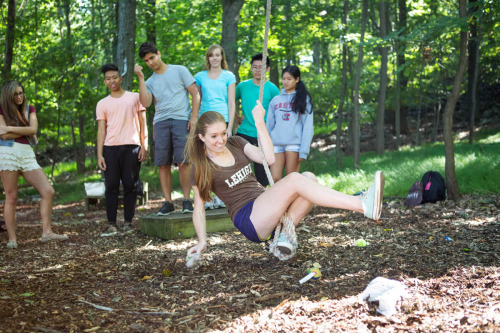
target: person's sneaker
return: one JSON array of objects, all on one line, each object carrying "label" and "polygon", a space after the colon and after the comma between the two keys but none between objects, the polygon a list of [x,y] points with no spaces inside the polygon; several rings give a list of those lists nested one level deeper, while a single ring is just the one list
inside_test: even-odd
[{"label": "person's sneaker", "polygon": [[101,233],[101,237],[109,237],[117,234],[118,232],[118,231],[115,225],[110,225],[103,231],[105,232]]},{"label": "person's sneaker", "polygon": [[123,226],[121,231],[124,233],[132,233],[134,230],[131,222],[125,222]]},{"label": "person's sneaker", "polygon": [[192,213],[193,211],[193,206],[192,202],[188,199],[184,199],[182,203],[182,213]]},{"label": "person's sneaker", "polygon": [[42,237],[40,239],[41,242],[47,242],[57,240],[67,240],[68,238],[68,236],[67,235],[63,235],[53,233],[46,235],[42,235]]},{"label": "person's sneaker", "polygon": [[7,248],[10,249],[16,249],[18,246],[16,241],[9,241],[6,245]]},{"label": "person's sneaker", "polygon": [[362,193],[360,198],[362,203],[364,214],[367,217],[374,220],[378,220],[380,218],[383,198],[384,184],[384,177],[382,171],[376,171],[374,182],[371,186],[368,191]]},{"label": "person's sneaker", "polygon": [[168,215],[172,212],[174,211],[174,207],[172,203],[168,201],[165,201],[165,202],[161,208],[158,212],[157,215]]},{"label": "person's sneaker", "polygon": [[280,233],[279,237],[278,238],[277,245],[276,245],[280,252],[286,255],[290,255],[293,251],[293,246],[289,240],[286,237],[284,233]]},{"label": "person's sneaker", "polygon": [[213,201],[213,205],[215,209],[220,208],[226,208],[226,206],[221,199],[220,199],[216,196],[214,196]]},{"label": "person's sneaker", "polygon": [[210,210],[214,209],[214,207],[213,198],[211,201],[205,202],[205,210]]}]

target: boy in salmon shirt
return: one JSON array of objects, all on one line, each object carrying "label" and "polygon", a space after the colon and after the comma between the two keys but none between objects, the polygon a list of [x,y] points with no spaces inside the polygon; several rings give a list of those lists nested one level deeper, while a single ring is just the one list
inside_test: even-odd
[{"label": "boy in salmon shirt", "polygon": [[118,233],[116,224],[118,204],[118,194],[121,181],[123,187],[124,225],[122,231],[127,232],[132,230],[131,222],[134,217],[141,162],[147,158],[148,148],[146,117],[145,109],[139,101],[139,94],[123,90],[121,85],[122,77],[117,66],[113,64],[107,64],[102,67],[105,85],[109,88],[111,94],[98,102],[96,112],[98,125],[97,142],[97,156],[99,168],[104,172],[106,192],[106,212],[109,225],[101,235],[105,237],[114,235]]}]

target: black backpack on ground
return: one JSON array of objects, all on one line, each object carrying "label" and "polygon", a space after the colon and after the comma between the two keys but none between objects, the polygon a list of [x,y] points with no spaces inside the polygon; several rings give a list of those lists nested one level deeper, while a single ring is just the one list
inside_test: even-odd
[{"label": "black backpack on ground", "polygon": [[438,201],[442,201],[446,199],[446,186],[445,182],[443,178],[439,172],[431,171],[427,171],[423,176],[421,182],[423,186],[423,191],[422,204],[427,203],[434,203]]}]

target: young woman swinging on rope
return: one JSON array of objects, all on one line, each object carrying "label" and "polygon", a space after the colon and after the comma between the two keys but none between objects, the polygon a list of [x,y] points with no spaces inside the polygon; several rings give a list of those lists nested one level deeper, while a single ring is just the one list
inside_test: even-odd
[{"label": "young woman swinging on rope", "polygon": [[[212,191],[227,204],[229,214],[236,228],[252,242],[263,242],[271,238],[282,217],[286,212],[296,226],[314,205],[349,210],[363,213],[366,217],[377,220],[381,212],[384,183],[383,172],[376,171],[374,182],[368,191],[359,196],[351,196],[334,190],[317,183],[315,175],[309,172],[289,174],[267,190],[261,186],[252,172],[250,162],[263,163],[260,147],[254,146],[241,137],[233,136],[228,139],[225,118],[218,113],[210,111],[200,116],[194,130],[190,134],[186,148],[192,167],[191,178],[194,194],[194,206],[193,221],[199,243],[188,250],[188,257],[197,256],[204,252],[207,248],[206,224],[204,202],[210,201],[210,192]],[[266,128],[264,117],[265,111],[258,100],[257,105],[252,111],[261,145],[268,164],[272,165],[275,160],[272,142]],[[283,252],[292,251],[292,245],[279,234],[278,246]]]}]

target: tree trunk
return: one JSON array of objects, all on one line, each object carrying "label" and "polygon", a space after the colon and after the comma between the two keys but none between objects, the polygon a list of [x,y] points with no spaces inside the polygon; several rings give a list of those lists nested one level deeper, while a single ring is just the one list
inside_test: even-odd
[{"label": "tree trunk", "polygon": [[347,41],[346,39],[348,30],[347,26],[348,18],[348,3],[346,0],[344,3],[343,10],[342,23],[344,27],[342,42],[342,80],[341,85],[339,107],[337,117],[336,142],[336,158],[339,171],[342,167],[342,159],[343,155],[342,148],[342,131],[343,115],[345,100],[345,95],[347,83]]},{"label": "tree trunk", "polygon": [[[399,87],[400,91],[406,91],[408,84],[408,78],[404,75],[404,70],[400,70],[405,66],[406,60],[405,62],[406,42],[404,39],[398,39],[397,66],[399,72],[398,75]],[[398,5],[398,22],[397,26],[399,31],[404,30],[399,35],[400,38],[407,34],[407,13],[406,0],[396,0]],[[396,126],[397,129],[399,127],[400,131],[398,135],[398,139],[400,133],[408,133],[407,118],[407,113],[408,111],[406,107],[402,107],[404,108],[400,108],[400,113],[399,122]],[[405,105],[404,101],[400,100],[400,105]]]},{"label": "tree trunk", "polygon": [[[400,121],[401,99],[401,85],[400,81],[401,77],[401,74],[399,70],[399,63],[398,58],[399,52],[400,46],[399,48],[400,43],[399,36],[394,39],[394,51],[396,55],[396,65],[394,70],[395,90],[395,124],[394,128],[395,132],[395,141],[396,149],[399,150],[400,146],[401,123]],[[397,13],[397,3],[395,6],[395,20],[396,30],[400,29],[399,28],[399,21]]]},{"label": "tree trunk", "polygon": [[[376,125],[376,154],[383,154],[385,145],[385,133],[384,129],[385,121],[385,104],[388,79],[387,71],[388,63],[388,48],[385,46],[381,46],[380,49],[381,57],[380,78],[380,82],[378,100],[377,120]],[[387,19],[386,16],[386,6],[384,0],[380,0],[379,3],[380,29],[380,36],[383,40],[386,36]]]},{"label": "tree trunk", "polygon": [[[468,88],[467,95],[469,114],[469,144],[473,144],[474,140],[474,135],[475,119],[477,111],[477,92],[478,78],[480,54],[479,55],[480,33],[478,30],[478,19],[475,14],[470,22],[470,41],[468,47],[469,52],[468,71]],[[473,5],[470,8],[470,13],[472,14],[478,9],[477,0],[468,0]]]},{"label": "tree trunk", "polygon": [[325,70],[326,72],[330,72],[331,70],[331,65],[329,49],[329,43],[326,41],[322,41],[321,44],[321,68]]},{"label": "tree trunk", "polygon": [[222,0],[223,7],[222,28],[221,45],[225,52],[226,59],[229,69],[236,77],[237,82],[241,81],[239,75],[238,46],[238,24],[240,13],[244,0]]},{"label": "tree trunk", "polygon": [[[75,63],[73,48],[72,34],[70,16],[70,0],[63,0],[62,7],[64,19],[64,23],[66,27],[66,38],[61,39],[61,42],[64,43],[63,47],[66,51],[68,58],[68,67],[73,68]],[[81,116],[81,112],[79,107],[75,107],[76,110],[80,110],[75,114],[71,114],[72,124],[74,151],[78,174],[85,174],[85,141],[77,140],[74,131],[74,120]],[[73,93],[74,87],[74,80],[69,79],[65,85],[65,92]],[[79,127],[79,132],[84,132],[84,127]],[[66,74],[72,75],[71,71]],[[70,103],[71,106],[76,106],[72,103]]]},{"label": "tree trunk", "polygon": [[418,107],[417,118],[416,131],[415,144],[417,147],[420,143],[420,137],[421,117],[422,97],[423,94],[422,79],[424,67],[424,60],[422,59],[419,77],[419,96]]},{"label": "tree trunk", "polygon": [[355,88],[354,99],[353,122],[352,138],[353,142],[354,165],[354,169],[359,169],[360,153],[360,111],[359,102],[360,96],[359,92],[360,84],[360,79],[362,66],[363,54],[363,49],[364,37],[366,28],[367,16],[368,0],[363,0],[362,18],[361,31],[360,43],[358,47],[358,57],[356,67]]},{"label": "tree trunk", "polygon": [[[458,200],[461,196],[455,172],[454,152],[453,131],[453,116],[457,101],[459,97],[461,85],[466,70],[467,60],[467,30],[462,29],[460,36],[460,57],[458,69],[453,86],[447,101],[443,116],[443,125],[445,149],[445,174],[448,192],[448,198],[452,200]],[[459,0],[459,12],[460,18],[466,17],[467,11],[466,0]]]},{"label": "tree trunk", "polygon": [[145,16],[145,19],[147,23],[146,26],[146,31],[147,41],[151,42],[155,44],[156,44],[156,26],[155,22],[156,14],[156,0],[147,0],[147,4]]},{"label": "tree trunk", "polygon": [[123,79],[122,84],[123,89],[130,91],[133,87],[135,46],[136,16],[135,14],[136,10],[136,0],[122,0],[117,2],[118,10],[117,24],[118,30],[118,35],[116,59],[116,64],[121,71]]},{"label": "tree trunk", "polygon": [[5,41],[5,48],[3,68],[2,75],[2,81],[4,82],[10,79],[13,57],[13,51],[15,36],[16,11],[16,0],[8,0],[8,11],[6,32]]},{"label": "tree trunk", "polygon": [[317,40],[316,40],[313,45],[313,61],[314,69],[316,73],[320,73],[321,72],[321,68],[320,59],[321,58],[320,53],[320,42]]}]

